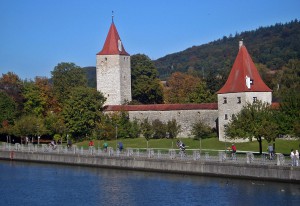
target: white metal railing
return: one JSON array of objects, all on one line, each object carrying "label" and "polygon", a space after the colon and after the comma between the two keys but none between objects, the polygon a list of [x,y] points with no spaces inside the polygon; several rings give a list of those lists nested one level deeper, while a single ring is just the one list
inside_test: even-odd
[{"label": "white metal railing", "polygon": [[125,157],[142,158],[170,159],[183,160],[203,161],[222,162],[232,162],[237,163],[258,164],[275,165],[282,166],[291,165],[291,160],[286,161],[286,158],[290,159],[279,153],[275,154],[275,158],[269,159],[268,155],[264,154],[260,155],[254,155],[253,153],[249,152],[243,155],[236,155],[235,158],[223,151],[218,152],[217,156],[215,156],[206,151],[201,154],[200,150],[187,150],[183,152],[177,149],[156,149],[150,148],[146,149],[132,148],[123,149],[121,152],[119,149],[115,150],[111,147],[104,149],[92,147],[85,149],[82,147],[78,148],[75,144],[71,147],[60,145],[53,147],[47,144],[38,144],[40,145],[28,144],[28,145],[16,143],[17,144],[12,144],[4,142],[0,144],[0,151],[12,151],[38,153],[53,153],[74,155],[103,156]]}]

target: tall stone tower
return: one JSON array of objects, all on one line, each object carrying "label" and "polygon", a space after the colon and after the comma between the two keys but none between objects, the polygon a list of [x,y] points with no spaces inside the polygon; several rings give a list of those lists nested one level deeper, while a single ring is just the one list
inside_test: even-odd
[{"label": "tall stone tower", "polygon": [[248,103],[252,103],[258,100],[272,104],[272,90],[264,83],[259,74],[247,50],[242,41],[239,41],[239,51],[232,68],[228,78],[224,86],[217,92],[218,96],[218,105],[219,139],[221,141],[226,141],[226,137],[224,131],[225,126],[232,119],[232,115],[239,113],[243,107]]},{"label": "tall stone tower", "polygon": [[103,93],[107,99],[104,105],[122,105],[127,101],[131,101],[131,75],[130,56],[125,50],[117,30],[113,21],[112,22],[107,37],[102,50],[96,55],[96,62],[97,90]]}]

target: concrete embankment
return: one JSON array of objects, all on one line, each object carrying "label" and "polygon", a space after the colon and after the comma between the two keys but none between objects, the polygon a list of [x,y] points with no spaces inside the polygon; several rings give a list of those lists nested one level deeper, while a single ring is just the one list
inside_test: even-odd
[{"label": "concrete embankment", "polygon": [[125,157],[103,156],[84,155],[72,154],[63,154],[31,152],[9,151],[0,151],[0,158],[3,159],[13,161],[27,161],[57,164],[64,164],[82,166],[87,166],[109,168],[134,170],[173,173],[192,175],[201,175],[238,178],[249,179],[265,180],[287,182],[300,183],[300,167],[269,165],[260,165],[243,163],[221,162],[197,161],[187,161],[172,159],[162,159],[135,157]]}]

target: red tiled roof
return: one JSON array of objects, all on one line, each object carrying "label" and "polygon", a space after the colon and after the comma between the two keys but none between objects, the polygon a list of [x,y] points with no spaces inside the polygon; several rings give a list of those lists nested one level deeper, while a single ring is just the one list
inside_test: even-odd
[{"label": "red tiled roof", "polygon": [[[228,93],[247,92],[271,92],[272,90],[264,83],[259,74],[245,46],[241,46],[230,73],[228,78],[225,84],[217,93],[220,94]],[[246,77],[248,80],[248,85],[247,87],[246,81]],[[252,82],[251,84],[249,83]]]},{"label": "red tiled roof", "polygon": [[114,24],[114,22],[112,22],[105,42],[103,48],[97,55],[129,55],[125,50],[120,38],[117,30]]},{"label": "red tiled roof", "polygon": [[218,108],[218,104],[216,103],[203,103],[201,104],[161,104],[141,105],[108,105],[104,107],[104,110],[107,111],[161,111],[180,110],[217,110]]}]

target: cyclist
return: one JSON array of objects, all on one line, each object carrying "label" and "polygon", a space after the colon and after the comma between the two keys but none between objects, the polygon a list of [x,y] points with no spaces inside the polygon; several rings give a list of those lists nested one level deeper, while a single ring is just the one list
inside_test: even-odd
[{"label": "cyclist", "polygon": [[108,145],[109,144],[105,142],[103,145],[105,153],[106,152],[107,152]]},{"label": "cyclist", "polygon": [[177,146],[184,155],[186,155],[185,150],[185,144],[181,141],[177,140]]},{"label": "cyclist", "polygon": [[56,145],[54,140],[52,140],[49,145],[51,148],[52,146],[53,151],[54,150],[56,149]]}]

